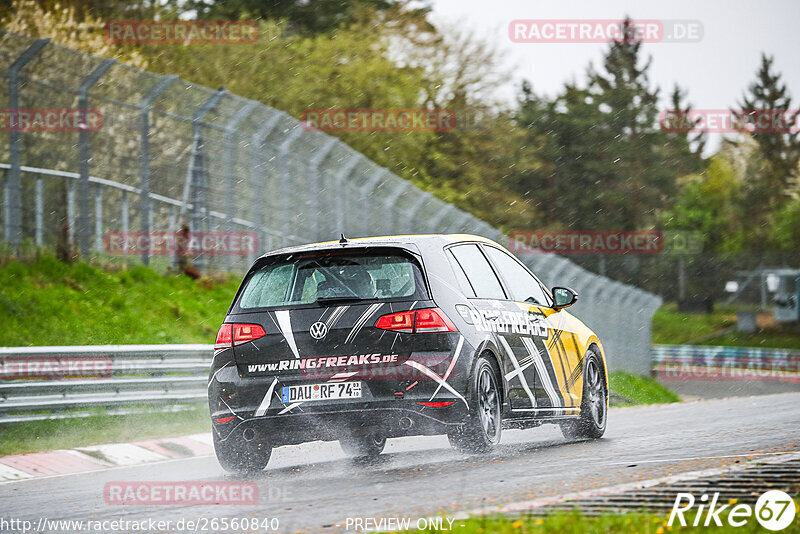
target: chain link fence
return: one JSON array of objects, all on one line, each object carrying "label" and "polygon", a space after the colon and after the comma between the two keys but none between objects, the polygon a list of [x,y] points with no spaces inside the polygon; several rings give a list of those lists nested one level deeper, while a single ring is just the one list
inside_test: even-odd
[{"label": "chain link fence", "polygon": [[[63,108],[98,111],[103,126],[95,130],[85,125],[77,131],[17,131],[6,128],[7,142],[0,143],[0,167],[3,171],[2,236],[12,252],[27,244],[53,249],[64,241],[74,244],[83,258],[130,264],[137,261],[163,270],[176,260],[168,256],[109,256],[103,238],[110,232],[175,232],[185,224],[193,232],[254,232],[258,237],[260,252],[291,244],[337,239],[341,232],[350,237],[412,233],[472,233],[506,243],[506,237],[494,227],[410,184],[328,134],[306,130],[296,119],[258,102],[190,83],[177,77],[157,75],[106,59],[84,54],[47,41],[0,32],[0,62],[6,83],[0,86],[0,96],[10,110]],[[535,253],[521,258],[548,284],[570,285],[582,295],[574,310],[603,339],[611,367],[649,374],[650,318],[661,302],[660,297],[594,274],[559,256]],[[244,271],[256,255],[198,256],[190,260],[203,272]]]}]

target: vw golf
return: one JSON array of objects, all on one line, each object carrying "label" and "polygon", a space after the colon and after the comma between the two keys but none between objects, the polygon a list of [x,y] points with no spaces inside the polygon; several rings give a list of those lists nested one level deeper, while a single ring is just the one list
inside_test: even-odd
[{"label": "vw golf", "polygon": [[260,257],[246,274],[217,336],[209,382],[209,400],[216,454],[223,468],[232,472],[262,471],[274,447],[314,440],[338,440],[343,450],[354,458],[380,455],[388,437],[445,433],[455,449],[472,453],[489,451],[500,441],[502,428],[527,428],[546,423],[558,424],[567,438],[599,438],[605,432],[608,394],[605,359],[600,339],[565,309],[577,300],[577,293],[566,287],[547,288],[518,260],[494,241],[470,235],[422,235],[379,237],[328,242],[281,249]]}]

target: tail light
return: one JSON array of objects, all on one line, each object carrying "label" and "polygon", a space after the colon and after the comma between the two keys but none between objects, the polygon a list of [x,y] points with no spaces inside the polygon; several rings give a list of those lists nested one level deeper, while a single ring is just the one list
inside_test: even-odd
[{"label": "tail light", "polygon": [[458,330],[439,308],[426,308],[428,309],[412,310],[385,315],[379,318],[375,324],[376,328],[403,333],[425,333],[454,332]]},{"label": "tail light", "polygon": [[427,407],[436,408],[440,408],[449,406],[455,403],[455,401],[439,401],[437,402],[417,402],[417,404]]},{"label": "tail light", "polygon": [[220,349],[229,348],[258,339],[266,335],[264,328],[257,324],[237,323],[223,323],[220,328],[214,346],[215,350]]}]

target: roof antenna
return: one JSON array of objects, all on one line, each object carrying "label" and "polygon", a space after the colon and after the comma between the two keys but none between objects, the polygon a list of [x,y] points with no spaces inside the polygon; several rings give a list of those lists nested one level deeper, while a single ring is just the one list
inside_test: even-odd
[{"label": "roof antenna", "polygon": [[340,245],[345,246],[347,243],[348,245],[348,240],[342,232],[339,242]]}]

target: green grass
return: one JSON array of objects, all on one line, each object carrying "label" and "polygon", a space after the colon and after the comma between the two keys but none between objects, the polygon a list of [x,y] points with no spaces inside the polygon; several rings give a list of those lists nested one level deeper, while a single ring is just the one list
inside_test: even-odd
[{"label": "green grass", "polygon": [[633,401],[629,403],[622,403],[622,405],[647,404],[657,404],[679,402],[680,400],[679,396],[674,392],[665,387],[652,378],[633,374],[621,371],[614,371],[609,374],[609,386],[612,391]]},{"label": "green grass", "polygon": [[655,314],[652,323],[652,344],[685,344],[777,348],[800,349],[800,325],[778,325],[749,334],[726,331],[736,325],[736,311],[732,309],[719,309],[710,314],[689,314],[678,311],[675,303],[663,305]]},{"label": "green grass", "polygon": [[652,344],[690,344],[699,339],[710,336],[736,324],[736,313],[716,311],[710,314],[689,314],[677,311],[677,304],[671,303],[664,305],[656,311],[653,317],[652,326]]},{"label": "green grass", "polygon": [[[746,534],[768,532],[752,516],[743,527],[731,527],[723,520],[723,527],[693,527],[687,516],[687,527],[680,527],[676,518],[671,528],[666,525],[669,515],[660,515],[636,513],[616,515],[610,514],[598,516],[583,516],[579,512],[553,514],[543,517],[507,517],[498,516],[473,518],[465,521],[453,521],[452,531],[458,534],[518,534],[541,533],[576,534],[603,534],[607,533],[626,534],[664,534],[668,532],[708,532]],[[800,532],[800,521],[795,520],[793,524],[780,532],[784,534],[795,534]],[[433,529],[421,531],[424,532],[444,532]],[[444,520],[444,526],[448,528],[448,523]],[[414,529],[408,532],[421,532]]]},{"label": "green grass", "polygon": [[11,261],[0,265],[0,322],[3,326],[2,346],[55,345],[190,343],[213,343],[216,332],[235,293],[239,280],[230,277],[222,281],[203,280],[195,281],[183,275],[161,275],[143,265],[115,273],[86,263],[66,264],[46,255],[32,262]]},{"label": "green grass", "polygon": [[108,443],[136,441],[167,436],[171,437],[206,432],[211,430],[208,408],[206,404],[199,404],[186,411],[163,413],[155,412],[126,415],[95,415],[79,418],[11,423],[0,425],[0,431],[3,437],[0,441],[0,456],[78,447]]}]

